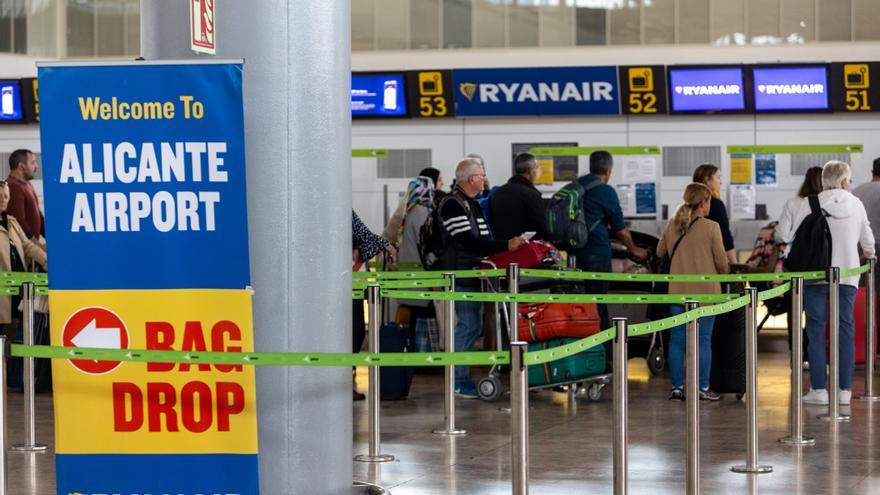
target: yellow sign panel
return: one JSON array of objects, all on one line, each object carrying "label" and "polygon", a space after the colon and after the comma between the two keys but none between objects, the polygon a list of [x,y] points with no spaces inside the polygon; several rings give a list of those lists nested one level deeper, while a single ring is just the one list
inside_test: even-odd
[{"label": "yellow sign panel", "polygon": [[421,72],[418,74],[419,82],[419,91],[422,96],[436,96],[443,95],[443,90],[442,73],[438,71],[434,71],[432,72]]},{"label": "yellow sign panel", "polygon": [[[124,362],[101,368],[101,362],[54,360],[53,379],[55,384],[56,450],[59,454],[89,454],[112,453],[141,454],[185,454],[208,453],[257,454],[257,420],[254,370],[253,366]],[[97,347],[103,342],[110,342],[105,347],[160,350],[253,351],[251,293],[245,290],[188,289],[184,290],[50,290],[52,344]],[[102,321],[99,315],[111,315]]]},{"label": "yellow sign panel", "polygon": [[846,89],[868,89],[870,86],[870,76],[868,64],[844,64],[844,84]]},{"label": "yellow sign panel", "polygon": [[736,156],[737,155],[731,157],[731,184],[749,184],[753,183],[753,160],[751,155],[746,155]]},{"label": "yellow sign panel", "polygon": [[540,174],[536,181],[536,184],[543,185],[552,185],[554,182],[554,161],[551,157],[547,159],[538,159],[537,162],[540,169]]},{"label": "yellow sign panel", "polygon": [[654,88],[653,69],[649,67],[632,67],[628,69],[629,85],[631,92],[652,92]]}]

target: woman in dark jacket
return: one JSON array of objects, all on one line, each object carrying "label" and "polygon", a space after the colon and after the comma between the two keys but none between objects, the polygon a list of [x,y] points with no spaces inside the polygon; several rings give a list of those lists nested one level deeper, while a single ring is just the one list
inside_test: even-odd
[{"label": "woman in dark jacket", "polygon": [[693,174],[693,182],[704,184],[709,187],[712,193],[709,214],[705,217],[718,223],[721,231],[723,244],[729,263],[736,264],[737,260],[735,251],[733,238],[730,230],[729,220],[725,205],[720,198],[721,178],[721,173],[719,168],[713,164],[703,163],[696,168]]}]

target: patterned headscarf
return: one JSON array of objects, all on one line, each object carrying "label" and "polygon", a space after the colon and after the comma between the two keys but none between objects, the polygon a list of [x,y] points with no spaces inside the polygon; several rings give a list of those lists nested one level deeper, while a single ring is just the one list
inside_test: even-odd
[{"label": "patterned headscarf", "polygon": [[428,209],[429,214],[433,207],[434,181],[429,177],[423,176],[419,176],[409,183],[405,200],[404,214],[399,228],[397,237],[398,241],[402,238],[404,228],[408,214],[415,206],[420,205]]}]

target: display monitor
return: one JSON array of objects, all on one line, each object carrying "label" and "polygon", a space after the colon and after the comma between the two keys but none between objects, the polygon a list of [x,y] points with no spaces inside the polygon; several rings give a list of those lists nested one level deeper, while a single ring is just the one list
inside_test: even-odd
[{"label": "display monitor", "polygon": [[18,80],[0,80],[0,123],[9,122],[19,123],[23,121],[24,117],[22,109],[20,84]]},{"label": "display monitor", "polygon": [[405,90],[405,82],[403,74],[352,74],[351,105],[352,117],[407,117],[407,110]]},{"label": "display monitor", "polygon": [[741,66],[733,67],[668,67],[669,89],[671,109],[672,113],[705,113],[728,112],[744,112],[747,107],[744,80],[744,72]]},{"label": "display monitor", "polygon": [[798,66],[754,67],[753,72],[753,82],[756,111],[771,111],[775,112],[794,111],[829,111],[828,69],[824,64],[814,66]]}]

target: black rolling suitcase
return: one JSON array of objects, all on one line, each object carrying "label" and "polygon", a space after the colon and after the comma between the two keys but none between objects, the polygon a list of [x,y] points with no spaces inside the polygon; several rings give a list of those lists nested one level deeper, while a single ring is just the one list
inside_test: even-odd
[{"label": "black rolling suitcase", "polygon": [[[413,368],[402,366],[380,367],[379,377],[380,383],[380,400],[399,400],[407,397],[411,386],[413,375]],[[387,353],[411,352],[413,348],[413,341],[409,328],[394,324],[386,324],[381,327],[379,334],[380,346],[380,352]]]},{"label": "black rolling suitcase", "polygon": [[710,378],[710,388],[717,393],[736,393],[739,400],[745,393],[746,370],[745,339],[746,310],[744,307],[733,311],[717,315],[713,326],[712,345],[712,358]]}]

